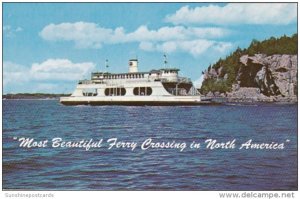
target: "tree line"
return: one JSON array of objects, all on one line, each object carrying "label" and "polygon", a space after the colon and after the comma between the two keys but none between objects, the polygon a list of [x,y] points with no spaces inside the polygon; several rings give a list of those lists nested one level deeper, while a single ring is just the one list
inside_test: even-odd
[{"label": "tree line", "polygon": [[[203,94],[207,94],[209,91],[214,92],[219,91],[217,92],[224,93],[231,91],[232,84],[236,83],[236,79],[240,66],[242,65],[239,60],[241,56],[246,55],[252,56],[255,54],[265,54],[268,56],[276,54],[288,54],[292,55],[297,54],[298,50],[298,36],[299,35],[295,34],[290,37],[285,35],[279,38],[272,37],[266,40],[260,41],[253,39],[249,47],[244,49],[238,48],[228,56],[224,59],[220,59],[214,64],[209,66],[207,70],[210,71],[213,69],[216,71],[220,71],[217,78],[213,77],[205,79],[202,84],[200,91]],[[222,69],[220,70],[219,69],[222,67]]]}]

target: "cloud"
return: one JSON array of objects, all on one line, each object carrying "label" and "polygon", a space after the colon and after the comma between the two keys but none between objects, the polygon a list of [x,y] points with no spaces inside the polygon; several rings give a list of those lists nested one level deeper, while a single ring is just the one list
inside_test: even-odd
[{"label": "cloud", "polygon": [[3,26],[3,32],[5,37],[13,37],[15,36],[17,32],[19,32],[23,31],[23,28],[20,27],[14,28],[9,25],[5,25],[7,26]]},{"label": "cloud", "polygon": [[3,62],[3,82],[4,86],[11,83],[18,84],[24,83],[24,82],[28,81],[29,77],[28,76],[28,68],[25,67],[25,66],[14,63],[12,62],[7,61]]},{"label": "cloud", "polygon": [[34,63],[31,68],[30,73],[33,78],[39,80],[58,80],[71,81],[80,79],[84,76],[88,74],[95,68],[95,64],[90,62],[76,63],[72,63],[70,60],[66,59],[49,59],[41,63]]},{"label": "cloud", "polygon": [[14,30],[17,32],[20,32],[24,30],[22,29],[24,28],[18,27]]},{"label": "cloud", "polygon": [[76,47],[83,48],[100,48],[104,44],[124,43],[131,42],[154,41],[184,40],[195,38],[207,38],[205,39],[214,38],[220,38],[230,34],[230,30],[222,28],[192,27],[187,28],[182,26],[168,27],[162,27],[157,30],[149,30],[147,26],[141,26],[134,31],[127,34],[122,26],[115,29],[104,28],[99,26],[98,24],[85,22],[76,22],[72,23],[51,24],[44,27],[40,34],[43,39],[50,41],[71,41],[75,42]]},{"label": "cloud", "polygon": [[152,30],[145,26],[138,27],[135,31],[127,33],[123,27],[119,27],[115,29],[104,28],[99,26],[98,24],[85,22],[77,22],[73,23],[50,24],[44,27],[40,34],[43,39],[50,41],[71,41],[75,43],[75,47],[80,48],[100,48],[106,44],[114,44],[135,42],[139,44],[140,49],[147,51],[161,51],[170,53],[179,50],[183,52],[188,52],[194,55],[198,55],[205,51],[205,48],[208,43],[216,43],[213,39],[224,37],[231,34],[231,30],[223,28],[213,27],[183,27],[185,26],[162,27],[156,30]]},{"label": "cloud", "polygon": [[41,63],[35,63],[28,67],[11,62],[7,61],[3,63],[3,75],[4,91],[21,91],[25,88],[29,89],[28,93],[29,92],[48,92],[53,91],[59,89],[61,84],[68,85],[68,82],[76,81],[83,78],[91,72],[95,68],[95,64],[91,62],[74,63],[67,59],[48,59]]},{"label": "cloud", "polygon": [[153,43],[151,42],[142,42],[139,44],[139,48],[146,51],[154,51],[156,49]]},{"label": "cloud", "polygon": [[223,25],[227,24],[231,25],[238,24],[263,24],[280,25],[284,25],[296,22],[297,18],[297,3],[230,3],[224,6],[213,5],[191,8],[188,6],[181,7],[175,14],[168,15],[165,19],[165,21],[170,22],[174,24],[210,24]]},{"label": "cloud", "polygon": [[58,25],[52,24],[48,25],[45,27],[43,29],[40,33],[40,35],[43,39],[51,41],[74,41],[76,46],[76,47],[81,48],[100,48],[102,42],[108,40],[110,35],[114,35],[113,30],[99,27],[97,24],[91,23],[81,22],[78,22],[74,23],[66,23],[56,24]]},{"label": "cloud", "polygon": [[5,32],[11,30],[11,26],[7,25],[5,26],[3,26],[3,31]]},{"label": "cloud", "polygon": [[195,57],[197,57],[202,54],[210,50],[212,51],[209,53],[219,53],[223,54],[225,52],[231,49],[233,46],[230,42],[222,42],[207,40],[193,40],[191,41],[169,41],[161,43],[143,42],[141,42],[139,46],[142,50],[149,51],[156,51],[170,53],[177,51],[182,52],[188,52],[194,56]]},{"label": "cloud", "polygon": [[126,42],[131,41],[131,42],[136,41],[134,42],[155,41],[160,41],[181,40],[185,40],[205,38],[207,39],[214,38],[220,38],[230,34],[230,30],[225,29],[221,28],[217,28],[211,27],[212,28],[202,27],[186,27],[180,26],[168,27],[162,27],[157,30],[149,30],[147,26],[140,26],[138,29],[131,33],[126,34],[126,36],[124,33],[124,39],[122,39]]}]

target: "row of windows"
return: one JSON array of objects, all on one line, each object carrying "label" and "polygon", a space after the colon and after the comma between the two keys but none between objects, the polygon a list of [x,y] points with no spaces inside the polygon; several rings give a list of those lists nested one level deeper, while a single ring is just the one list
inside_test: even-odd
[{"label": "row of windows", "polygon": [[97,93],[87,92],[83,92],[83,96],[97,96]]},{"label": "row of windows", "polygon": [[135,87],[133,90],[134,95],[140,95],[145,96],[143,95],[148,95],[148,96],[152,94],[152,88],[148,87]]},{"label": "row of windows", "polygon": [[173,74],[177,74],[177,72],[175,71],[164,71],[165,74],[169,74],[169,73]]},{"label": "row of windows", "polygon": [[105,91],[105,95],[108,96],[124,96],[126,93],[126,89],[124,88],[106,88]]},{"label": "row of windows", "polygon": [[[106,96],[124,96],[126,93],[126,89],[124,88],[106,88],[104,92]],[[148,96],[152,94],[152,88],[150,87],[135,87],[133,90],[133,94],[135,95],[144,96]],[[83,95],[86,96],[96,96],[97,94],[98,93],[87,92],[83,92]]]}]

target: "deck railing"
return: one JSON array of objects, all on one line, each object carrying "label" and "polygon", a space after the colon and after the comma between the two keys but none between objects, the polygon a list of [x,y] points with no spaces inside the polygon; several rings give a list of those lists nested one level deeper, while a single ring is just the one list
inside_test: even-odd
[{"label": "deck railing", "polygon": [[[191,81],[191,79],[189,78],[182,77],[178,77],[176,82],[181,83],[190,83]],[[173,79],[161,78],[160,77],[161,82],[174,82],[174,80]]]}]

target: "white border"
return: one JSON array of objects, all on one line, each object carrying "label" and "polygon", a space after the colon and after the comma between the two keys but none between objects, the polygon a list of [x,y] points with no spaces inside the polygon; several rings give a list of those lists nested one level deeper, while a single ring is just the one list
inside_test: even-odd
[{"label": "white border", "polygon": [[[216,198],[220,198],[219,193],[237,193],[242,194],[246,191],[2,191],[2,179],[0,183],[1,187],[1,192],[2,198],[16,198],[14,197],[6,197],[6,194],[15,194],[19,193],[26,194],[38,194],[36,193],[45,194],[51,193],[54,194],[53,199],[81,198],[117,198],[121,199],[128,198],[139,199],[150,198],[174,199],[179,198],[208,198],[212,199]],[[72,2],[76,3],[80,2],[84,3],[85,2],[180,2],[184,3],[184,0],[169,0],[159,1],[155,0],[151,1],[135,0],[124,0],[114,1],[110,0],[104,1],[95,0],[79,1],[74,1],[66,0],[62,1],[56,0],[36,0],[35,2],[54,2],[52,3],[61,2]],[[279,193],[277,194],[286,193],[294,193],[295,198],[299,197],[298,191],[292,191],[294,192],[286,191],[249,191],[246,193]],[[240,0],[223,1],[217,0],[207,0],[203,1],[187,1],[187,3],[198,2],[200,3],[205,2],[211,3],[210,2],[222,3],[231,2],[243,2]],[[8,0],[2,1],[0,8],[1,12],[0,22],[2,28],[2,3],[17,2],[21,2],[21,0]],[[266,0],[262,2],[294,2],[299,3],[299,1],[293,1],[277,0],[269,1],[271,0]],[[298,189],[300,180],[299,171],[299,155],[300,151],[298,146]],[[3,63],[2,50],[3,46],[2,35],[2,30],[0,34],[1,38],[1,63]],[[1,158],[1,172],[2,170],[2,135],[0,139],[1,145],[1,150],[0,148]],[[299,134],[299,125],[298,128],[298,144],[300,143]],[[22,0],[22,2],[34,2],[29,0]],[[0,124],[2,130],[2,114],[1,115],[1,120]],[[253,2],[259,2],[258,0],[256,1],[246,1],[250,3]],[[2,113],[2,100],[1,101],[1,106],[0,108]],[[298,114],[300,109],[298,103]],[[2,79],[2,71],[1,69],[1,81]],[[300,120],[298,116],[298,126]],[[299,24],[298,26],[298,34],[299,32]],[[298,51],[299,49],[299,41],[298,43]],[[299,55],[298,57],[298,64],[299,62]],[[298,74],[298,80],[300,75]],[[2,86],[2,80],[0,84]],[[35,196],[30,198],[36,198]],[[19,197],[22,198],[27,198],[25,197]],[[2,95],[2,88],[1,93]]]}]

